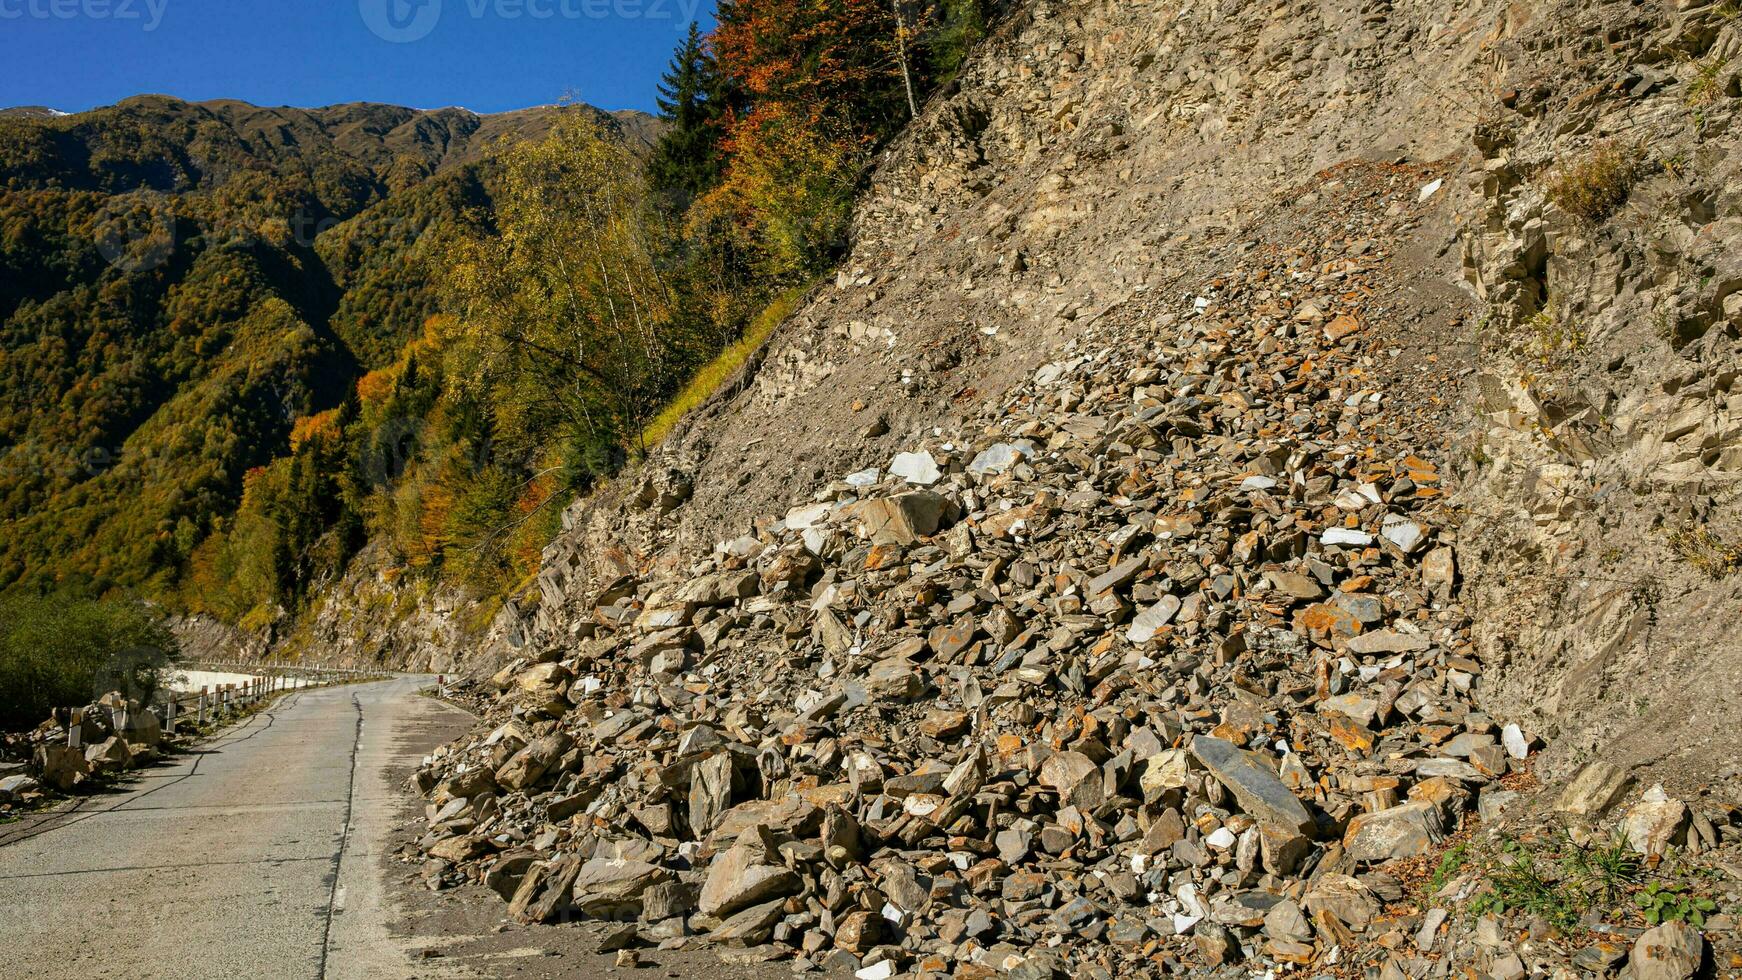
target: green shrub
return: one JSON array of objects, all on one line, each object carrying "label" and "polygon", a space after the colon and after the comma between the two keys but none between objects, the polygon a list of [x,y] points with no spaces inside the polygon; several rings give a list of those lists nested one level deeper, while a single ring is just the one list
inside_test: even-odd
[{"label": "green shrub", "polygon": [[127,601],[95,601],[58,597],[21,596],[0,600],[0,729],[25,730],[43,722],[54,708],[83,705],[110,691],[120,691],[130,697],[144,699],[156,692],[159,671],[179,658],[177,642],[164,623],[143,604]]},{"label": "green shrub", "polygon": [[1645,171],[1645,157],[1639,148],[1619,144],[1611,141],[1600,144],[1568,166],[1558,171],[1548,187],[1548,198],[1573,216],[1587,223],[1596,223],[1612,215],[1627,198],[1632,188]]},{"label": "green shrub", "polygon": [[1697,927],[1704,927],[1706,916],[1716,911],[1716,903],[1709,898],[1688,894],[1684,886],[1653,883],[1635,895],[1634,899],[1647,923],[1654,926],[1664,922],[1685,921]]},{"label": "green shrub", "polygon": [[1677,556],[1710,578],[1720,579],[1742,569],[1742,544],[1727,541],[1705,526],[1690,526],[1674,532],[1669,537],[1670,548]]}]

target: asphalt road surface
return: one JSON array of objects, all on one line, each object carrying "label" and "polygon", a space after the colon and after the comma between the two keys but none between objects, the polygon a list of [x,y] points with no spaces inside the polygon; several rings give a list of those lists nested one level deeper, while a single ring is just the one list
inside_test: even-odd
[{"label": "asphalt road surface", "polygon": [[453,732],[458,710],[417,694],[422,677],[293,692],[265,711],[168,762],[136,773],[125,791],[82,798],[75,807],[0,828],[0,977],[57,978],[400,978],[430,975],[388,931],[393,922],[379,854],[406,796],[391,780]]}]

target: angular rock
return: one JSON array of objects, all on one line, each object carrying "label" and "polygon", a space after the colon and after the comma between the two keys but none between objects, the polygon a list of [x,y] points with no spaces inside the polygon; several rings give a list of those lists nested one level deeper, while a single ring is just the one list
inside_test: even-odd
[{"label": "angular rock", "polygon": [[1557,798],[1555,805],[1557,811],[1576,817],[1589,819],[1599,816],[1615,804],[1626,791],[1631,779],[1624,771],[1606,761],[1596,760],[1585,765],[1574,777]]},{"label": "angular rock", "polygon": [[891,476],[899,477],[911,484],[930,487],[941,479],[941,472],[930,452],[899,453],[889,465],[888,471]]},{"label": "angular rock", "polygon": [[1699,972],[1705,958],[1705,940],[1698,929],[1684,922],[1669,922],[1648,930],[1635,941],[1628,965],[1628,975],[1634,980],[1688,980]]},{"label": "angular rock", "polygon": [[1344,848],[1350,860],[1363,863],[1378,863],[1425,854],[1443,838],[1440,808],[1433,803],[1413,802],[1372,813],[1361,814],[1350,821],[1344,839]]},{"label": "angular rock", "polygon": [[1301,802],[1281,781],[1272,769],[1226,740],[1202,735],[1193,738],[1190,747],[1191,755],[1233,793],[1244,811],[1264,822],[1311,837],[1316,824]]},{"label": "angular rock", "polygon": [[1170,594],[1146,608],[1135,617],[1126,633],[1126,639],[1133,644],[1145,644],[1154,638],[1178,613],[1182,606],[1181,600]]},{"label": "angular rock", "polygon": [[1681,843],[1684,839],[1689,818],[1688,809],[1681,801],[1669,798],[1660,783],[1645,792],[1641,800],[1629,809],[1621,821],[1621,830],[1633,850],[1643,855],[1661,857],[1666,854],[1671,845]]},{"label": "angular rock", "polygon": [[636,918],[643,912],[643,894],[654,886],[670,879],[672,873],[656,865],[634,860],[594,858],[583,863],[576,874],[572,888],[574,905],[588,915],[597,918]]},{"label": "angular rock", "polygon": [[733,846],[710,865],[707,878],[699,896],[698,909],[710,917],[725,918],[740,910],[797,892],[803,884],[792,871],[776,862],[776,845],[766,828],[756,828],[740,836]]},{"label": "angular rock", "polygon": [[942,522],[946,506],[946,499],[930,491],[915,491],[894,497],[865,501],[852,507],[851,513],[857,519],[864,534],[875,545],[909,546],[937,532]]}]

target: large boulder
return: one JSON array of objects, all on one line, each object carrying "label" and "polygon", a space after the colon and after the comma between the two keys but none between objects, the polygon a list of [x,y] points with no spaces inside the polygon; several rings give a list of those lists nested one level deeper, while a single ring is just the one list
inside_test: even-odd
[{"label": "large boulder", "polygon": [[908,545],[935,533],[944,521],[948,504],[948,499],[929,491],[914,491],[894,497],[870,500],[854,505],[848,512],[860,522],[863,533],[874,545]]},{"label": "large boulder", "polygon": [[1643,795],[1640,801],[1628,810],[1621,823],[1622,832],[1634,850],[1648,856],[1662,857],[1671,846],[1684,842],[1689,815],[1686,805],[1679,800],[1668,797],[1661,785],[1655,785]]},{"label": "large boulder", "polygon": [[48,744],[37,747],[35,754],[35,766],[43,783],[65,792],[74,789],[91,771],[89,764],[81,751],[62,744]]},{"label": "large boulder", "polygon": [[1412,802],[1377,812],[1362,814],[1350,821],[1344,840],[1344,845],[1349,858],[1357,862],[1380,863],[1396,859],[1412,857],[1425,853],[1441,840],[1443,831],[1439,807],[1431,802]]},{"label": "large boulder", "polygon": [[137,702],[130,701],[114,714],[114,728],[127,742],[134,745],[157,746],[162,742],[162,732],[161,723],[154,712],[141,708]]},{"label": "large boulder", "polygon": [[1625,793],[1632,780],[1628,774],[1611,763],[1595,759],[1578,772],[1557,798],[1555,810],[1577,819],[1593,820],[1618,802]]},{"label": "large boulder", "polygon": [[578,855],[566,854],[547,863],[534,863],[525,872],[510,902],[508,915],[517,920],[529,923],[546,923],[570,907],[572,888],[583,864]]},{"label": "large boulder", "polygon": [[583,863],[574,881],[573,892],[574,905],[588,915],[598,918],[635,919],[643,910],[643,895],[649,888],[672,878],[671,872],[656,865],[636,860],[594,858]]},{"label": "large boulder", "polygon": [[1041,765],[1038,782],[1056,792],[1061,806],[1075,806],[1085,810],[1091,810],[1105,801],[1104,779],[1100,767],[1092,760],[1079,752],[1067,751],[1052,755]]},{"label": "large boulder", "polygon": [[511,790],[525,789],[538,783],[574,744],[570,736],[561,731],[534,740],[510,758],[495,774],[495,781],[504,788]]},{"label": "large boulder", "polygon": [[133,754],[126,742],[120,736],[112,736],[85,749],[85,759],[93,772],[109,774],[123,770],[132,764]]},{"label": "large boulder", "polygon": [[699,910],[706,915],[724,920],[738,911],[798,892],[803,884],[791,870],[778,863],[777,846],[767,827],[758,827],[741,835],[731,849],[715,859],[699,897]]},{"label": "large boulder", "polygon": [[1629,963],[1629,972],[1633,980],[1687,980],[1697,974],[1703,963],[1705,952],[1705,940],[1699,930],[1684,922],[1670,922],[1658,926],[1643,933],[1635,943]]},{"label": "large boulder", "polygon": [[1308,836],[1313,834],[1314,821],[1301,802],[1270,767],[1228,741],[1210,736],[1196,736],[1189,745],[1192,756],[1232,792],[1244,811],[1261,821]]}]

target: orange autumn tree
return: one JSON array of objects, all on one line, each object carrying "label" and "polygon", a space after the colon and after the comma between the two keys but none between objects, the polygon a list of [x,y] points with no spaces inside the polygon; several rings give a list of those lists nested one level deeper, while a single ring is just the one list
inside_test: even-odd
[{"label": "orange autumn tree", "polygon": [[725,128],[726,169],[721,182],[700,200],[690,216],[691,229],[713,226],[725,215],[743,238],[742,245],[762,278],[783,283],[813,275],[841,250],[857,184],[872,149],[907,121],[911,111],[902,55],[903,25],[889,0],[723,0],[718,9],[718,26],[709,40],[715,70],[732,97]]},{"label": "orange autumn tree", "polygon": [[741,90],[752,114],[769,111],[815,123],[844,124],[850,135],[868,139],[882,138],[906,122],[909,115],[898,55],[898,21],[889,0],[725,0],[719,5],[718,26],[710,40],[718,72]]}]

